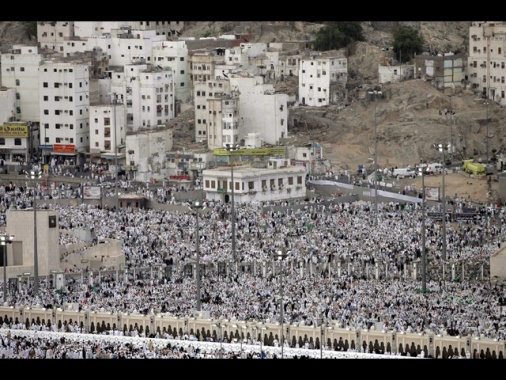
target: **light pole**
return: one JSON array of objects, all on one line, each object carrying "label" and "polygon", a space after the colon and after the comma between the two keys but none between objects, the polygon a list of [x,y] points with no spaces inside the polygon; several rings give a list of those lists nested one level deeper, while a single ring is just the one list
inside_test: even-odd
[{"label": "light pole", "polygon": [[0,245],[2,246],[3,252],[3,275],[4,279],[3,294],[3,299],[4,305],[7,301],[7,249],[6,244],[11,244],[14,238],[14,235],[5,234],[1,234],[0,237]]},{"label": "light pole", "polygon": [[427,291],[426,286],[426,245],[425,238],[426,240],[425,211],[425,206],[426,198],[424,177],[425,179],[425,169],[426,168],[422,167],[422,289],[421,289],[424,294]]},{"label": "light pole", "polygon": [[284,359],[284,318],[283,289],[283,278],[284,274],[283,270],[282,261],[289,255],[290,251],[286,253],[280,250],[277,253],[277,259],[280,265],[280,315],[281,335],[280,339],[281,343],[281,358]]},{"label": "light pole", "polygon": [[445,174],[446,170],[445,153],[449,148],[449,144],[433,144],[433,147],[437,150],[442,153],[443,162],[442,163],[442,207],[443,239],[443,244],[442,249],[443,261],[446,261],[447,256],[446,253],[446,207],[445,184]]},{"label": "light pole", "polygon": [[197,200],[189,209],[195,209],[196,219],[196,307],[197,311],[201,311],[201,288],[200,267],[200,254],[199,239],[200,241],[199,234],[199,210],[204,210],[206,206]]},{"label": "light pole", "polygon": [[37,210],[36,201],[36,181],[41,178],[43,172],[39,169],[35,170],[33,169],[29,172],[25,172],[25,176],[30,179],[34,181],[33,198],[34,223],[34,291],[34,295],[38,294],[39,283],[38,272],[38,258],[37,235],[37,221],[36,208]]},{"label": "light pole", "polygon": [[[378,151],[378,147],[377,124],[377,104],[375,104],[374,121],[374,175],[375,197],[375,225],[378,226],[378,189],[377,184],[378,176],[377,172],[378,168],[378,159],[377,155]],[[377,97],[382,95],[382,91],[372,91],[368,93],[373,97],[375,102]]]},{"label": "light pole", "polygon": [[486,169],[488,172],[489,156],[489,125],[488,106],[489,103],[488,100],[485,102],[486,108],[486,161],[487,169]]},{"label": "light pole", "polygon": [[117,139],[116,106],[117,102],[116,97],[116,93],[112,93],[113,97],[113,116],[114,138],[114,145],[115,173],[115,208],[116,218],[118,219],[119,204],[118,189],[118,156]]},{"label": "light pole", "polygon": [[232,256],[235,261],[236,259],[236,242],[235,223],[236,225],[235,216],[235,201],[234,194],[235,186],[233,172],[234,174],[234,164],[231,159],[232,153],[236,151],[240,148],[239,145],[226,144],[226,149],[229,153],[229,161],[231,168],[231,207],[232,229]]}]

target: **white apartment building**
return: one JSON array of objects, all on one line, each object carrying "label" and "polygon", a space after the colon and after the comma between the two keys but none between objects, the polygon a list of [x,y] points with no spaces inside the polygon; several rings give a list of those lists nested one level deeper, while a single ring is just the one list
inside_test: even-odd
[{"label": "white apartment building", "polygon": [[122,67],[113,69],[106,73],[107,78],[100,80],[101,103],[110,103],[110,94],[115,93],[117,97],[117,103],[124,104],[126,114],[125,118],[127,131],[137,131],[144,128],[155,127],[163,125],[174,117],[175,113],[175,106],[173,78],[171,69],[164,69],[156,66],[145,64],[130,64]]},{"label": "white apartment building", "polygon": [[1,65],[2,85],[16,90],[16,102],[15,115],[10,115],[18,121],[40,122],[39,97],[39,66],[43,59],[36,46],[14,45],[12,49],[7,53],[1,54]]},{"label": "white apartment building", "polygon": [[[225,95],[230,96],[230,81],[222,79],[209,79],[211,80],[198,82],[194,83],[194,93],[193,97],[194,101],[195,119],[195,141],[200,142],[207,142],[208,146],[218,144],[221,137],[221,133],[219,129],[222,124],[216,118],[222,116],[221,110],[216,102],[217,99],[221,101]],[[210,108],[210,102],[214,99],[213,111]],[[213,136],[209,142],[209,136],[210,132]],[[213,122],[212,129],[208,123]]]},{"label": "white apartment building", "polygon": [[152,63],[152,47],[155,42],[165,40],[166,36],[157,35],[154,30],[139,30],[120,29],[116,30],[112,30],[111,34],[107,34],[80,39],[65,41],[63,54],[67,56],[77,52],[88,51],[99,49],[103,51],[107,54],[110,66],[122,66],[134,63],[143,63],[147,64]]},{"label": "white apartment building", "polygon": [[230,78],[231,88],[239,92],[239,105],[240,113],[239,138],[242,139],[250,133],[260,133],[264,142],[268,144],[277,145],[280,139],[288,137],[288,111],[287,107],[288,95],[283,93],[276,93],[272,84],[264,84],[263,77],[259,76],[252,77],[233,74]]},{"label": "white apartment building", "polygon": [[506,24],[502,21],[495,22],[491,21],[487,22],[480,22],[476,21],[471,23],[469,31],[469,51],[467,72],[467,76],[472,88],[476,93],[480,93],[484,98],[490,99],[502,105],[506,105],[506,59],[505,55],[506,31]]},{"label": "white apartment building", "polygon": [[16,90],[13,88],[2,87],[0,89],[0,126],[6,122],[11,122],[16,120],[15,113],[16,115]]},{"label": "white apartment building", "polygon": [[299,91],[298,98],[300,104],[314,107],[321,106],[328,106],[332,100],[334,102],[336,97],[331,88],[332,83],[338,83],[343,89],[347,81],[347,58],[316,56],[312,55],[309,57],[305,57],[301,59],[299,67]]},{"label": "white apartment building", "polygon": [[84,38],[100,36],[104,34],[111,33],[112,30],[119,29],[151,30],[155,30],[157,35],[169,36],[176,35],[184,28],[184,21],[76,21],[74,24],[74,32],[75,36]]},{"label": "white apartment building", "polygon": [[50,154],[60,156],[70,156],[75,159],[78,164],[84,161],[84,154],[88,151],[90,142],[89,137],[90,80],[90,63],[75,62],[45,61],[40,65],[39,76],[39,94],[41,134],[42,144],[54,146]]},{"label": "white apartment building", "polygon": [[216,49],[213,51],[206,50],[198,51],[190,51],[189,54],[190,78],[193,85],[199,82],[205,82],[212,79],[215,79],[215,65],[225,65],[225,60],[224,49]]},{"label": "white apartment building", "polygon": [[[100,104],[100,105],[90,105],[90,146],[89,151],[90,155],[102,155],[102,157],[111,157],[120,154],[120,149],[116,147],[125,145],[126,135],[125,112],[123,104]],[[125,156],[123,152],[122,158]]]},{"label": "white apartment building", "polygon": [[37,41],[40,48],[45,49],[53,50],[57,52],[63,52],[63,44],[65,40],[74,38],[74,22],[66,21],[44,21],[42,22],[37,22]]},{"label": "white apartment building", "polygon": [[207,103],[209,111],[207,122],[207,144],[209,149],[213,149],[223,147],[227,144],[239,144],[240,114],[240,101],[237,96],[229,95],[225,95],[221,96],[217,94],[213,98],[209,98]]},{"label": "white apartment building", "polygon": [[164,127],[157,127],[159,128],[144,129],[126,134],[126,161],[125,170],[130,173],[127,177],[135,181],[144,182],[162,181],[169,176],[168,161],[165,154],[172,149],[173,143],[173,137],[171,129]]},{"label": "white apartment building", "polygon": [[290,165],[290,160],[286,159],[271,159],[268,168],[256,168],[248,165],[242,166],[234,166],[233,171],[233,176],[234,182],[231,181],[232,171],[230,167],[221,167],[213,169],[208,169],[203,171],[203,189],[206,195],[206,199],[228,203],[231,199],[232,185],[234,190],[234,201],[237,203],[249,203],[253,201],[266,201],[299,198],[306,196],[306,188],[305,183],[306,171],[304,167]]},{"label": "white apartment building", "polygon": [[191,89],[188,54],[188,49],[184,41],[157,41],[153,43],[152,52],[152,59],[153,65],[160,66],[165,69],[171,68],[173,73],[175,99],[185,102],[190,101],[191,93]]}]

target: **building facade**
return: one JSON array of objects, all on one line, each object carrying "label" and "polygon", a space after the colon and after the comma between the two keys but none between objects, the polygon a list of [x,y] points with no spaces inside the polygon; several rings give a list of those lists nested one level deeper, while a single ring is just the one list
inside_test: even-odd
[{"label": "building facade", "polygon": [[[234,198],[235,202],[248,203],[255,201],[263,201],[289,199],[306,197],[306,189],[305,182],[306,172],[304,167],[291,166],[289,159],[284,158],[280,159],[271,159],[268,168],[256,168],[250,165],[242,166],[235,166],[235,162],[233,169],[227,166],[213,169],[208,169],[203,171],[203,189],[206,195],[206,199],[225,202],[226,203],[231,202],[232,196],[232,185],[234,190]],[[232,170],[233,172],[233,184],[232,181]]]},{"label": "building facade", "polygon": [[330,84],[338,84],[340,88],[345,88],[347,81],[347,59],[339,57],[327,57],[313,54],[307,57],[303,57],[300,61],[299,68],[299,87],[298,100],[300,104],[315,107],[324,106],[328,106],[332,100],[334,102],[340,97],[339,90],[333,90]]},{"label": "building facade", "polygon": [[39,94],[41,137],[43,145],[52,145],[51,155],[64,156],[69,156],[74,159],[77,164],[84,163],[85,155],[89,150],[90,141],[89,136],[90,83],[90,64],[86,62],[74,62],[46,61],[40,65],[39,76]]},{"label": "building facade", "polygon": [[469,32],[469,52],[467,70],[467,77],[472,89],[484,98],[493,100],[502,105],[506,105],[506,62],[505,53],[506,31],[506,23],[501,21],[495,22],[478,22],[472,22]]},{"label": "building facade", "polygon": [[39,99],[39,67],[44,58],[36,46],[14,45],[12,49],[7,53],[1,54],[1,65],[2,85],[16,90],[16,105],[14,117],[16,121],[40,122]]}]

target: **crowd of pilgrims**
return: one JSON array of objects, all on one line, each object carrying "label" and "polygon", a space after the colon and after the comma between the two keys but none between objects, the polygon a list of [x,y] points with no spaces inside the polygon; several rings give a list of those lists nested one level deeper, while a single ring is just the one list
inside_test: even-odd
[{"label": "crowd of pilgrims", "polygon": [[[273,321],[280,321],[279,298],[282,284],[284,297],[284,322],[316,326],[321,318],[352,328],[368,328],[380,322],[385,331],[482,335],[500,340],[506,339],[505,288],[503,284],[489,281],[491,256],[504,244],[506,213],[503,208],[483,209],[481,220],[448,224],[445,234],[441,223],[423,215],[420,204],[379,203],[377,216],[373,202],[320,202],[315,198],[288,201],[237,203],[235,209],[236,225],[235,252],[232,252],[232,220],[230,203],[205,200],[206,209],[199,211],[199,255],[202,268],[201,307],[213,318]],[[59,228],[71,232],[77,228],[89,228],[98,239],[120,239],[128,270],[127,276],[116,276],[112,268],[91,286],[86,277],[67,277],[63,291],[57,291],[43,278],[40,283],[42,290],[33,296],[33,283],[23,283],[21,291],[9,291],[6,302],[15,307],[41,305],[52,307],[66,303],[77,303],[81,309],[116,312],[169,313],[175,316],[189,315],[195,308],[196,283],[194,274],[186,270],[196,259],[196,216],[189,206],[187,212],[147,209],[118,211],[84,203],[75,206],[45,205],[49,190],[35,190],[38,207],[56,209],[59,214]],[[6,185],[0,189],[0,226],[5,223],[5,210],[10,207],[30,207],[34,189]],[[421,233],[425,221],[426,286],[429,292],[421,292],[420,268],[414,280],[411,276],[413,264],[419,265],[423,256]],[[67,198],[80,190],[62,185],[54,195]],[[60,244],[78,243],[77,234],[60,233]],[[163,190],[163,203],[177,203],[169,194],[178,189]],[[139,186],[137,192],[149,192],[156,200],[161,191]],[[466,207],[465,200],[454,199],[456,209]],[[133,268],[169,268],[163,271],[140,271]],[[282,262],[275,261],[278,250],[287,254]],[[443,260],[443,236],[446,235],[446,260]],[[457,278],[452,277],[451,265],[457,268]],[[425,213],[436,210],[428,206]]]}]

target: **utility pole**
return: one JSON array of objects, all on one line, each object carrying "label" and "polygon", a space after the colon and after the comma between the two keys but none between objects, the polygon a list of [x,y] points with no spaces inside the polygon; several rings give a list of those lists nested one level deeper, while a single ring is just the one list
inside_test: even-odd
[{"label": "utility pole", "polygon": [[374,120],[374,172],[373,170],[374,176],[375,198],[375,218],[374,223],[377,227],[378,223],[378,188],[377,184],[378,180],[378,146],[377,123],[377,105],[376,101],[378,97],[382,95],[382,91],[369,91],[369,95],[374,98],[375,103]]}]

